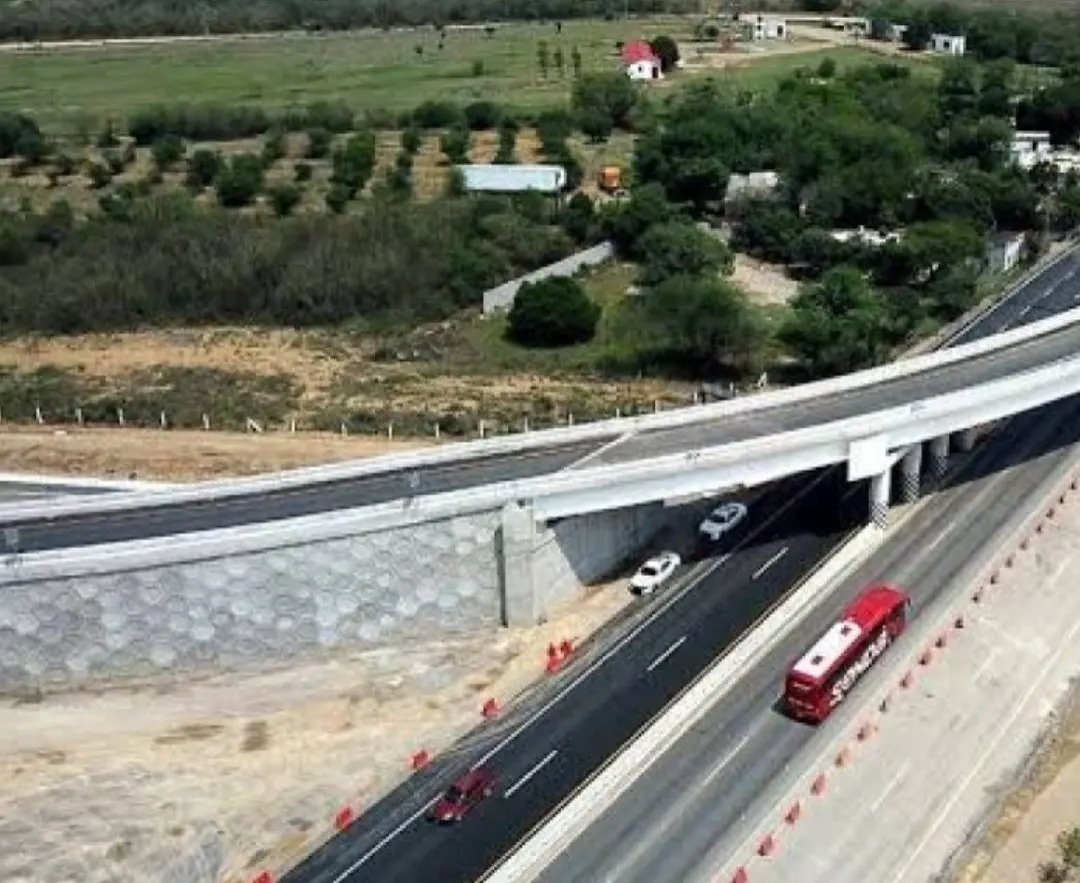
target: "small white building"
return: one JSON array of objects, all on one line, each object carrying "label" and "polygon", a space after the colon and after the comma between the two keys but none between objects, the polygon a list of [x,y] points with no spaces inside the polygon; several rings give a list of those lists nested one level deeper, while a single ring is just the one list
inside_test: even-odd
[{"label": "small white building", "polygon": [[880,231],[859,226],[859,228],[853,230],[849,229],[835,230],[830,232],[831,237],[836,241],[841,243],[856,242],[864,246],[880,247],[902,241],[903,236],[902,231]]},{"label": "small white building", "polygon": [[455,166],[461,175],[465,190],[470,193],[499,193],[503,194],[535,191],[550,195],[558,194],[566,185],[566,171],[561,165],[514,165],[472,164]]},{"label": "small white building", "polygon": [[739,199],[757,199],[768,198],[774,194],[779,184],[779,175],[774,171],[761,171],[745,174],[731,174],[727,184],[724,200],[726,204]]},{"label": "small white building", "polygon": [[788,33],[787,20],[780,18],[768,17],[760,14],[753,17],[750,21],[750,38],[755,41],[770,40],[782,40],[787,38]]},{"label": "small white building", "polygon": [[931,35],[929,48],[931,52],[942,54],[950,54],[956,56],[963,56],[966,52],[966,37],[961,35],[935,34]]},{"label": "small white building", "polygon": [[1042,162],[1049,161],[1052,155],[1052,149],[1051,136],[1049,132],[1026,131],[1018,131],[1014,133],[1010,151],[1013,159],[1022,169],[1030,169]]},{"label": "small white building", "polygon": [[999,274],[1008,272],[1017,266],[1022,258],[1025,239],[1024,233],[1000,232],[992,235],[988,242],[985,256],[987,271],[992,274]]},{"label": "small white building", "polygon": [[662,62],[646,41],[635,41],[625,45],[620,54],[622,64],[627,75],[631,80],[640,81],[658,80],[663,78]]}]

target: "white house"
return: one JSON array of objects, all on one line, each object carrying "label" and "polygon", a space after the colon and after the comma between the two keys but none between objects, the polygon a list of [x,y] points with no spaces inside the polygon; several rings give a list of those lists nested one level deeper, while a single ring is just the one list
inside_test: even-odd
[{"label": "white house", "polygon": [[636,41],[625,44],[620,55],[622,64],[627,75],[630,79],[639,81],[658,80],[663,78],[661,59],[656,54],[648,43],[644,41]]},{"label": "white house", "polygon": [[949,54],[957,56],[963,56],[966,52],[966,37],[959,35],[932,34],[929,47],[930,51],[941,54]]},{"label": "white house", "polygon": [[1021,259],[1025,240],[1025,236],[1021,233],[999,232],[991,236],[986,249],[986,261],[988,273],[997,274],[1008,272],[1017,266]]},{"label": "white house", "polygon": [[755,199],[766,198],[773,194],[779,185],[779,175],[774,171],[759,171],[746,174],[730,174],[724,197],[725,204],[741,198],[751,198]]},{"label": "white house", "polygon": [[1030,169],[1042,162],[1049,161],[1052,154],[1051,136],[1049,132],[1023,131],[1014,132],[1011,148],[1011,155],[1013,159],[1021,168]]},{"label": "white house", "polygon": [[786,40],[788,32],[786,19],[767,17],[759,14],[750,19],[750,36],[754,41],[769,40]]}]

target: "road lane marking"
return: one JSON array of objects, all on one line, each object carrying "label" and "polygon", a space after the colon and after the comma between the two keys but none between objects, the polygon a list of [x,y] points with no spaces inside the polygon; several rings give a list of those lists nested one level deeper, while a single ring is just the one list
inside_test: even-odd
[{"label": "road lane marking", "polygon": [[774,564],[786,555],[790,548],[786,546],[778,552],[761,566],[758,570],[753,573],[752,580],[756,580],[766,572]]},{"label": "road lane marking", "polygon": [[[506,736],[473,765],[472,770],[483,766],[531,727],[572,691],[619,652],[643,631],[650,626],[696,586],[706,579],[735,553],[739,551],[815,488],[829,474],[828,470],[782,505],[741,541],[732,552],[715,561],[698,577],[689,581],[676,592],[667,597],[663,605],[657,607],[651,614],[614,644],[536,711],[518,728]],[[440,798],[436,795],[372,846],[330,883],[343,883],[352,874],[406,829],[424,816]],[[759,624],[754,623],[751,630]]]},{"label": "road lane marking", "polygon": [[905,761],[897,772],[890,780],[881,794],[870,807],[870,813],[874,815],[908,771],[910,763]]},{"label": "road lane marking", "polygon": [[973,681],[978,682],[983,674],[988,670],[995,660],[999,652],[998,648],[994,647],[974,675]]},{"label": "road lane marking", "polygon": [[509,798],[527,783],[555,758],[558,753],[557,749],[553,749],[539,762],[533,767],[520,779],[516,783],[506,790],[504,797]]},{"label": "road lane marking", "polygon": [[570,464],[565,470],[572,470],[580,467],[594,460],[613,448],[633,438],[636,433],[633,431],[628,431],[624,433],[620,433],[613,439],[599,446],[599,447]]},{"label": "road lane marking", "polygon": [[673,654],[688,638],[684,635],[677,640],[650,663],[645,671],[651,672]]},{"label": "road lane marking", "polygon": [[968,789],[975,778],[1006,736],[1011,735],[1014,724],[1039,689],[1043,687],[1050,671],[1060,660],[1064,652],[1071,647],[1080,630],[1080,620],[1070,630],[1065,640],[1060,643],[1053,655],[1042,668],[1043,676],[1035,678],[998,730],[990,744],[979,757],[957,788],[953,789],[947,801],[915,848],[910,852],[907,860],[892,878],[892,883],[902,883],[907,873],[960,799]]}]

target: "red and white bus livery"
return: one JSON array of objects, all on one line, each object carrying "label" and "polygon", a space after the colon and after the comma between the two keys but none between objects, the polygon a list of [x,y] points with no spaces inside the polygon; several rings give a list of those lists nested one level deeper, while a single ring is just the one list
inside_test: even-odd
[{"label": "red and white bus livery", "polygon": [[787,711],[794,718],[817,723],[823,721],[842,700],[861,677],[905,629],[910,601],[906,594],[886,584],[867,587],[844,611],[841,616],[789,670],[785,679],[784,698]]}]

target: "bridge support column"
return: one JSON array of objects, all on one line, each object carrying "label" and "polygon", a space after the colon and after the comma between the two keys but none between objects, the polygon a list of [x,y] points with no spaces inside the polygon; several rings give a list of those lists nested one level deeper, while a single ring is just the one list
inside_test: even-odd
[{"label": "bridge support column", "polygon": [[931,475],[935,483],[940,483],[946,474],[948,461],[950,439],[948,435],[943,435],[930,440],[931,470]]},{"label": "bridge support column", "polygon": [[973,449],[975,442],[975,428],[967,428],[956,433],[954,437],[957,450],[964,453],[969,452]]},{"label": "bridge support column", "polygon": [[502,616],[505,626],[535,626],[543,613],[541,600],[536,589],[534,558],[537,541],[536,521],[531,507],[524,507],[512,502],[503,507],[501,515],[501,528],[498,533],[502,606]]},{"label": "bridge support column", "polygon": [[870,486],[870,517],[873,524],[881,529],[886,529],[888,522],[888,515],[891,493],[891,476],[892,472],[891,467],[871,477]]},{"label": "bridge support column", "polygon": [[923,452],[921,443],[916,443],[908,450],[902,459],[901,464],[902,485],[901,490],[903,503],[913,503],[919,499]]}]

